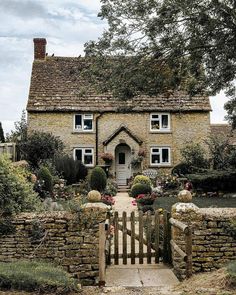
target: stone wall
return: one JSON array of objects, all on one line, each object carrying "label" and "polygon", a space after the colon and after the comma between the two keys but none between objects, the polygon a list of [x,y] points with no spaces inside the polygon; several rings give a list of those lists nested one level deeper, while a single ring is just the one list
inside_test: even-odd
[{"label": "stone wall", "polygon": [[[199,208],[191,204],[185,204],[182,206],[183,203],[178,203],[172,207],[172,217],[192,226],[193,235],[192,238],[192,249],[193,273],[200,272],[211,271],[221,267],[228,261],[236,259],[236,241],[235,236],[233,237],[228,230],[232,220],[236,221],[236,212],[235,208]],[[175,250],[172,255],[174,270],[178,277],[182,279],[185,278],[185,264]],[[181,249],[185,252],[185,243],[183,234],[181,230],[177,229],[172,226],[172,238]]]},{"label": "stone wall", "polygon": [[14,261],[18,259],[39,259],[47,261],[52,261],[62,266],[67,271],[80,280],[83,285],[92,285],[97,282],[99,269],[98,263],[99,259],[98,253],[99,241],[98,237],[99,233],[99,222],[105,221],[105,215],[104,211],[95,211],[86,209],[87,211],[79,216],[76,214],[72,214],[65,212],[60,212],[40,214],[25,213],[19,215],[12,221],[17,231],[13,234],[1,236],[0,243],[0,261],[7,262]]},{"label": "stone wall", "polygon": [[[132,113],[103,113],[98,119],[98,155],[105,151],[114,153],[115,145],[126,142],[131,149],[134,155],[138,153],[139,148],[146,150],[147,155],[143,163],[143,168],[146,169],[150,167],[150,148],[153,146],[166,146],[171,148],[171,163],[160,168],[168,171],[180,162],[180,149],[188,142],[203,142],[210,135],[210,117],[209,112],[192,112],[170,113],[170,124],[171,128],[169,132],[154,132],[150,131],[150,113],[146,112]],[[40,130],[46,132],[50,132],[57,136],[60,136],[66,146],[66,150],[68,154],[73,155],[73,149],[77,147],[86,147],[94,148],[94,164],[96,156],[96,144],[95,121],[99,114],[94,114],[94,128],[93,132],[80,132],[73,130],[73,117],[75,113],[70,112],[66,113],[45,112],[37,113],[32,113],[28,112],[28,118],[29,130]],[[122,124],[125,125],[134,135],[144,142],[140,145],[132,138],[128,136],[125,132],[122,132],[109,143],[109,145],[104,147],[103,142],[109,138]],[[100,158],[98,164],[104,164]],[[113,164],[112,170],[115,172],[115,168]],[[158,166],[151,168],[159,168]]]}]

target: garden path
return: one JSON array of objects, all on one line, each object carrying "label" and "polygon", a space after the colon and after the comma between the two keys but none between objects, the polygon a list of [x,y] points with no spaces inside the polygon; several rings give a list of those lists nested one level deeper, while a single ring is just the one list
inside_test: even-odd
[{"label": "garden path", "polygon": [[[170,289],[178,283],[178,280],[170,268],[165,265],[161,263],[157,264],[153,263],[140,265],[137,258],[135,265],[131,265],[129,258],[127,265],[123,265],[121,259],[119,265],[112,265],[107,268],[106,273],[106,287],[132,287],[136,288],[151,287],[157,287],[160,292],[155,294],[175,294],[171,293]],[[119,216],[122,216],[122,212],[126,211],[128,217],[132,211],[138,212],[137,206],[133,204],[134,198],[129,197],[128,193],[118,193],[115,198],[115,204],[112,209],[119,212]],[[122,253],[122,233],[123,232],[119,231],[119,253]],[[130,250],[130,239],[128,235],[127,240],[127,247],[128,253]],[[138,222],[135,227],[138,234]],[[129,222],[127,222],[127,227],[130,228]],[[145,292],[142,294],[150,294]],[[138,248],[138,242],[136,246]],[[161,293],[161,290],[165,292]]]}]

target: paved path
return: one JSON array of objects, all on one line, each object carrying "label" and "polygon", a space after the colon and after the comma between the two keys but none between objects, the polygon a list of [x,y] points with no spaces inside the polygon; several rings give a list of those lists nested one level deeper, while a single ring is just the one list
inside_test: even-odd
[{"label": "paved path", "polygon": [[[174,286],[179,282],[178,280],[170,268],[161,263],[159,264],[145,264],[141,265],[137,263],[134,265],[130,265],[130,258],[127,265],[123,265],[120,258],[120,265],[113,265],[108,267],[106,273],[106,287],[130,287],[134,288],[153,287],[157,287],[161,290],[165,290],[170,288]],[[114,211],[118,211],[121,217],[122,212],[126,210],[128,217],[132,211],[138,212],[137,206],[132,205],[133,198],[129,197],[128,193],[118,193],[115,198],[116,202],[113,207]],[[123,232],[119,231],[119,252],[122,253],[122,233]],[[129,251],[130,245],[129,237],[128,236],[127,243],[128,252]],[[129,229],[129,224],[127,221],[127,226]],[[171,292],[167,293],[168,294],[172,294]],[[137,258],[135,262],[138,262]]]}]

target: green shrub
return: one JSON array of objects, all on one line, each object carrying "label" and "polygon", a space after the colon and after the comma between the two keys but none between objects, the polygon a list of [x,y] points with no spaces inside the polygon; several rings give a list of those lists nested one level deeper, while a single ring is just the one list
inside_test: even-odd
[{"label": "green shrub", "polygon": [[42,208],[42,204],[37,194],[34,192],[32,183],[28,182],[27,178],[29,175],[25,169],[18,167],[13,166],[9,159],[4,156],[0,156],[0,211],[1,215],[7,215],[16,214],[23,211],[34,211]]},{"label": "green shrub", "polygon": [[97,166],[92,170],[89,181],[90,182],[90,186],[92,190],[98,190],[99,192],[103,192],[105,190],[107,182],[107,177],[105,172],[102,168]]},{"label": "green shrub", "polygon": [[53,189],[53,178],[48,168],[43,166],[44,167],[41,167],[38,173],[38,175],[39,179],[43,181],[44,182],[43,186],[46,191],[51,193]]},{"label": "green shrub", "polygon": [[145,184],[151,186],[152,184],[152,183],[149,177],[142,175],[138,175],[134,178],[133,185],[134,185],[138,183]]},{"label": "green shrub", "polygon": [[209,162],[207,158],[205,157],[206,153],[205,149],[198,143],[192,143],[187,145],[181,149],[181,155],[183,159],[183,162],[189,165],[190,166],[204,168],[208,168],[209,166]]},{"label": "green shrub", "polygon": [[213,170],[203,174],[187,174],[186,177],[192,182],[194,189],[200,189],[204,191],[210,191],[208,192],[217,191],[235,191],[236,189],[236,172],[234,171],[219,171]]},{"label": "green shrub", "polygon": [[118,191],[118,187],[116,182],[109,179],[108,179],[106,187],[104,193],[106,195],[114,196],[116,195]]},{"label": "green shrub", "polygon": [[171,172],[172,175],[181,176],[192,173],[193,172],[191,166],[189,164],[185,163],[182,163],[175,165]]},{"label": "green shrub", "polygon": [[54,159],[55,156],[62,153],[64,146],[63,142],[59,139],[61,138],[55,136],[50,133],[41,132],[35,131],[29,136],[28,136],[27,140],[19,144],[19,147],[26,160],[34,167],[38,167],[39,164],[41,160],[45,160]]},{"label": "green shrub", "polygon": [[228,275],[229,273],[230,284],[232,287],[236,287],[236,261],[233,261],[227,265],[227,269]]},{"label": "green shrub", "polygon": [[138,184],[135,184],[131,187],[130,194],[131,197],[135,198],[140,194],[151,194],[152,190],[150,185],[140,183],[136,183]]},{"label": "green shrub", "polygon": [[0,262],[0,286],[1,288],[21,290],[29,291],[44,292],[55,292],[58,290],[62,293],[70,292],[77,289],[76,286],[76,280],[70,277],[70,275],[60,267],[57,267],[52,264],[43,262],[27,261],[16,261],[18,262],[6,263]]},{"label": "green shrub", "polygon": [[57,171],[66,181],[68,185],[77,183],[78,182],[85,179],[86,177],[88,172],[86,166],[82,163],[66,155],[66,156],[61,157],[57,157],[55,160],[55,166]]},{"label": "green shrub", "polygon": [[0,237],[1,235],[14,234],[16,230],[16,229],[15,225],[12,223],[12,219],[8,217],[5,218],[1,219],[0,220]]}]

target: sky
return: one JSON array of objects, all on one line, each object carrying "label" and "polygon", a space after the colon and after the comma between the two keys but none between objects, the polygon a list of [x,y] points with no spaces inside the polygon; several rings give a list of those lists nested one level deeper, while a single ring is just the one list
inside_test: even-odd
[{"label": "sky", "polygon": [[[49,55],[54,54],[58,56],[76,56],[83,55],[83,44],[90,40],[96,40],[102,33],[106,27],[106,23],[97,17],[100,7],[100,0],[0,0],[0,105],[0,118],[5,134],[14,128],[14,122],[20,120],[22,110],[26,108],[27,100],[29,89],[31,70],[33,59],[33,38],[38,37],[43,37],[47,39],[47,51]],[[211,117],[211,123],[222,123],[226,114],[223,108],[226,99],[222,93],[211,99],[212,110]]]}]

